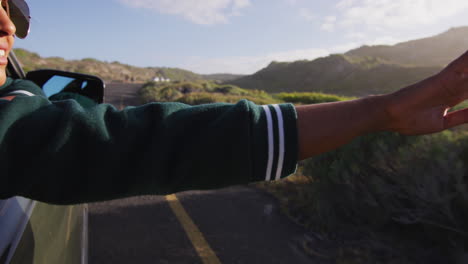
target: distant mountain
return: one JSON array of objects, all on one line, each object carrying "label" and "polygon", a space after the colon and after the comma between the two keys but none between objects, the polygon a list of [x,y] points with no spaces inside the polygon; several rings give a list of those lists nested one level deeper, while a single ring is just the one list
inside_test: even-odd
[{"label": "distant mountain", "polygon": [[335,94],[347,96],[361,96],[389,92],[405,85],[413,83],[439,71],[441,67],[411,67],[390,63],[380,59],[371,57],[352,57],[344,55],[337,54],[311,61],[306,60],[287,63],[272,62],[269,66],[252,75],[228,82],[243,88],[264,90],[268,92],[318,92]]},{"label": "distant mountain", "polygon": [[205,80],[220,81],[222,82],[234,80],[245,76],[246,75],[237,74],[222,73],[218,74],[209,74],[201,75]]},{"label": "distant mountain", "polygon": [[391,46],[386,45],[372,46],[363,46],[345,53],[345,55],[354,56],[367,56],[378,57],[393,63],[420,66],[442,66],[446,65],[454,59],[459,56],[468,49],[468,26],[463,27],[453,28],[441,34],[435,36],[401,43]]},{"label": "distant mountain", "polygon": [[185,70],[176,68],[156,67],[150,67],[142,68],[124,64],[117,62],[104,62],[90,58],[79,60],[66,60],[60,57],[53,57],[43,58],[36,53],[31,52],[24,49],[13,49],[16,55],[26,71],[48,68],[82,73],[96,75],[108,82],[147,82],[152,80],[156,77],[178,81],[191,81],[204,79],[201,75]]},{"label": "distant mountain", "polygon": [[390,92],[418,81],[440,71],[442,67],[460,55],[468,49],[468,27],[461,27],[452,29],[434,37],[416,40],[398,44],[393,46],[365,46],[348,52],[344,54],[336,54],[310,61],[306,60],[291,62],[273,62],[265,68],[252,75],[246,76],[226,83],[237,85],[243,88],[264,90],[268,92],[283,92],[300,91],[331,93],[348,96],[360,96]]}]

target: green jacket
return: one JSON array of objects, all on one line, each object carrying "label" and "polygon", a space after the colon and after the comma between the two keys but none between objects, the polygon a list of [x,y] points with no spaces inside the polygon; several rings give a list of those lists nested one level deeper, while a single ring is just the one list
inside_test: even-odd
[{"label": "green jacket", "polygon": [[137,107],[128,107],[121,111],[106,103],[85,109],[74,100],[49,101],[38,86],[29,81],[8,79],[5,85],[0,87],[0,98],[16,95],[12,100],[0,99],[0,161],[1,167],[0,200],[15,196],[22,196],[41,201],[58,204],[69,204],[104,200],[146,194],[164,194],[193,189],[208,189],[265,180],[272,180],[287,176],[295,171],[298,151],[295,107],[290,104],[259,106],[245,100],[232,104],[221,103],[193,106],[177,103],[152,103]]}]

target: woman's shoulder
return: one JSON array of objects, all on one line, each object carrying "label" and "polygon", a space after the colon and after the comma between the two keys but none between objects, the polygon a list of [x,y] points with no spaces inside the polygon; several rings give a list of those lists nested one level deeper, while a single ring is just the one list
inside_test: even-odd
[{"label": "woman's shoulder", "polygon": [[7,78],[7,79],[4,85],[0,86],[0,94],[7,94],[15,92],[16,93],[22,93],[26,95],[39,95],[43,96],[44,94],[41,88],[33,82],[28,80]]}]

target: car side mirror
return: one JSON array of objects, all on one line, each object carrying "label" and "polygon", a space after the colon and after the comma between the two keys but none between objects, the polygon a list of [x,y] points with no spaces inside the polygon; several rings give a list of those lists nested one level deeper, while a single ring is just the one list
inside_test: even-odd
[{"label": "car side mirror", "polygon": [[48,98],[53,98],[60,94],[67,93],[78,94],[86,97],[99,104],[104,102],[104,93],[105,85],[102,79],[96,76],[83,74],[64,71],[46,69],[42,70],[31,71],[26,74],[26,79],[34,82],[42,89]]}]

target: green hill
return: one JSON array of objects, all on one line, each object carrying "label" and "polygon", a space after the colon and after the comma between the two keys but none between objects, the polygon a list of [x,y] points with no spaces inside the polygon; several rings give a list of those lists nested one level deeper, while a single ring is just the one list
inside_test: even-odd
[{"label": "green hill", "polygon": [[354,57],[343,55],[330,55],[330,56],[310,61],[305,60],[288,63],[273,62],[267,67],[252,75],[228,82],[247,89],[257,89],[264,90],[268,92],[292,92],[296,91],[303,92],[319,92],[343,95],[348,96],[361,96],[369,94],[375,94],[393,91],[405,85],[413,83],[439,71],[441,67],[419,67],[399,65],[385,61],[381,59],[370,57]]},{"label": "green hill", "polygon": [[344,54],[351,56],[367,56],[378,57],[394,63],[421,66],[442,66],[446,65],[451,61],[459,56],[468,49],[468,27],[460,27],[456,28],[453,28],[441,34],[435,36],[401,43],[391,46],[384,45],[374,46],[364,46],[350,51]]},{"label": "green hill", "polygon": [[234,80],[242,77],[246,75],[234,74],[224,73],[220,73],[218,74],[208,74],[200,75],[206,80],[219,81],[223,82]]},{"label": "green hill", "polygon": [[16,55],[26,71],[46,68],[77,72],[88,74],[96,75],[108,82],[147,82],[157,77],[178,81],[184,80],[189,81],[200,80],[204,78],[199,75],[186,70],[176,68],[154,67],[141,68],[116,62],[109,63],[90,58],[79,60],[66,60],[60,57],[53,57],[43,58],[36,53],[30,52],[24,49],[13,49]]},{"label": "green hill", "polygon": [[468,49],[468,27],[461,27],[452,29],[434,37],[411,41],[391,46],[365,46],[348,52],[344,54],[336,54],[310,61],[306,60],[291,62],[273,62],[265,68],[252,75],[242,77],[238,79],[226,82],[243,88],[264,90],[268,92],[319,92],[350,96],[360,96],[390,92],[423,79],[439,71],[448,63]]}]

